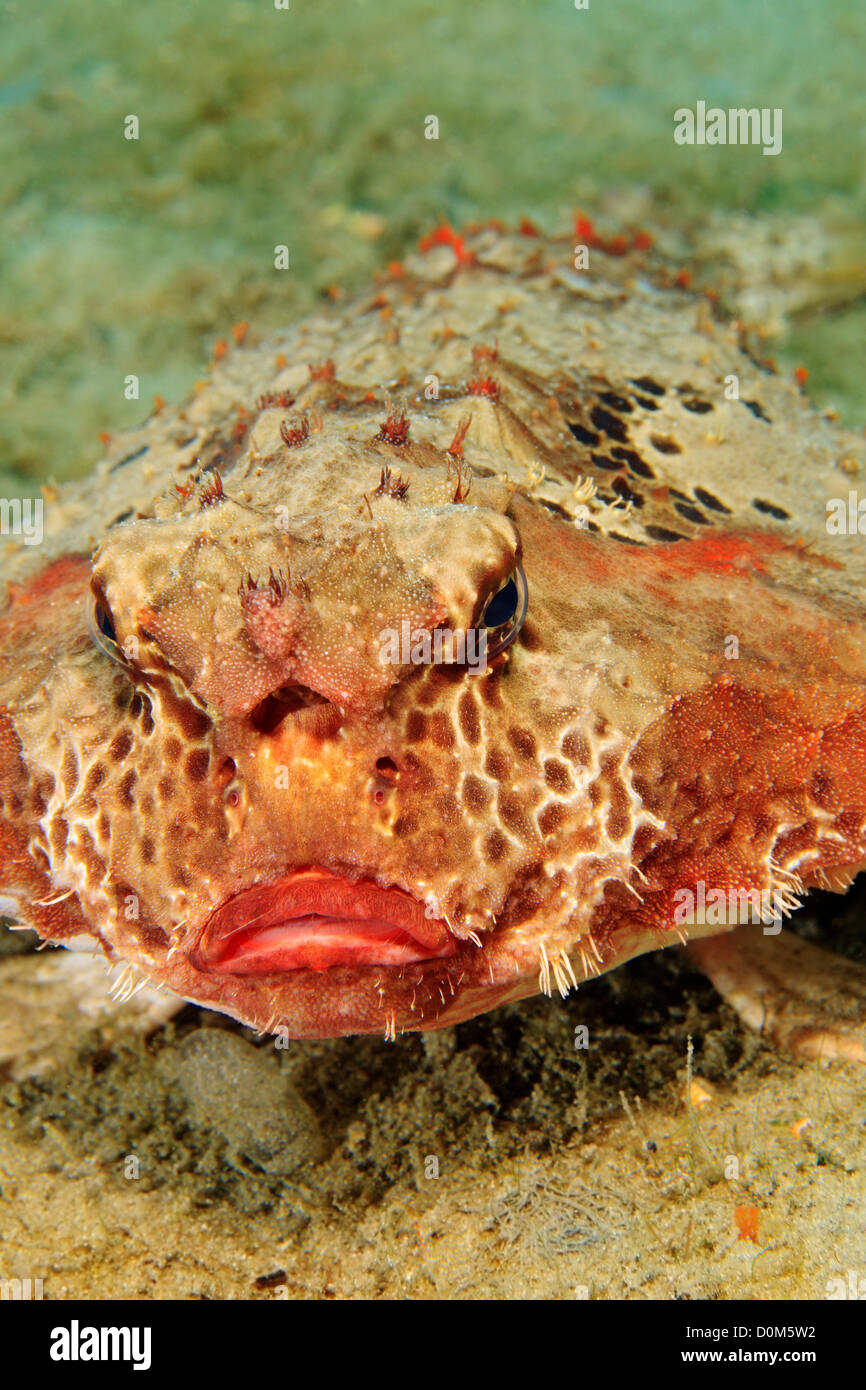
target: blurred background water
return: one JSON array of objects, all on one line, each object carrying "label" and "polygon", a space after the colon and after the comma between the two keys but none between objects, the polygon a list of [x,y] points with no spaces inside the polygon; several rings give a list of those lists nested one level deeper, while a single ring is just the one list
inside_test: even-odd
[{"label": "blurred background water", "polygon": [[[85,471],[100,454],[99,434],[139,423],[157,394],[178,402],[204,370],[215,340],[241,319],[267,331],[310,309],[334,285],[352,290],[438,220],[531,217],[548,230],[565,229],[575,206],[592,212],[614,193],[661,224],[690,230],[713,215],[730,213],[741,237],[800,218],[807,241],[811,218],[841,240],[832,301],[793,313],[777,346],[780,363],[805,362],[816,401],[835,403],[850,424],[866,420],[863,370],[866,197],[866,9],[861,0],[593,0],[585,11],[566,0],[293,0],[281,11],[269,0],[146,0],[81,0],[5,1],[0,52],[0,482],[7,492]],[[701,100],[718,105],[783,108],[784,151],[766,158],[759,148],[676,146],[673,111]],[[292,250],[289,273],[274,271],[273,247],[282,242]],[[141,400],[124,400],[125,374],[141,376]],[[124,118],[133,113],[141,122],[138,141],[124,139]],[[424,139],[425,116],[440,120],[439,140]]]}]

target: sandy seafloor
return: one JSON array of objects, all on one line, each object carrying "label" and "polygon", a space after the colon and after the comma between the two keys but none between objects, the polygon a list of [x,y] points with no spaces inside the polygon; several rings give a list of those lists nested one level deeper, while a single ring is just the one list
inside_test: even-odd
[{"label": "sandy seafloor", "polygon": [[[862,1279],[866,1229],[866,1081],[862,1067],[791,1062],[746,1030],[705,979],[669,950],[623,967],[564,1001],[539,998],[443,1032],[386,1042],[372,1037],[289,1045],[287,1050],[192,1005],[145,1041],[110,1027],[101,1033],[82,1014],[54,1008],[41,954],[5,960],[0,976],[6,1043],[49,1056],[47,1068],[0,1090],[0,1267],[6,1277],[42,1278],[45,1298],[466,1298],[821,1299],[832,1280]],[[797,924],[806,935],[866,963],[862,925],[866,886],[843,900],[824,894]],[[589,1047],[576,1049],[575,1028],[587,1027]]]},{"label": "sandy seafloor", "polygon": [[[866,92],[862,79],[866,13],[856,0],[818,6],[807,0],[591,4],[371,0],[339,5],[292,0],[287,13],[260,3],[26,5],[2,4],[0,158],[0,488],[5,496],[86,471],[99,454],[98,434],[138,423],[157,395],[180,401],[232,323],[247,319],[264,333],[305,312],[335,285],[352,290],[439,218],[530,217],[553,230],[577,207],[648,224],[765,340],[784,371],[805,364],[813,397],[855,426],[866,419],[863,379]],[[851,1067],[795,1064],[746,1031],[710,985],[672,951],[634,962],[564,1001],[538,999],[426,1038],[295,1043],[286,1050],[192,1006],[144,1038],[59,1001],[26,939],[4,938],[0,978],[0,1278],[43,1278],[45,1297],[440,1297],[821,1298],[835,1275],[866,1277],[866,1076]],[[672,140],[672,110],[698,101],[784,108],[784,151],[775,159],[751,149],[679,149]],[[798,929],[864,960],[864,889],[844,899],[822,895],[803,911]],[[698,1109],[683,1102],[688,1037],[709,1099]],[[274,244],[289,244],[292,269],[279,276],[271,264]],[[735,1210],[756,1207],[754,1239],[741,1237]],[[141,400],[124,400],[123,376],[140,374]],[[139,115],[140,141],[122,139],[123,118]],[[440,140],[422,138],[426,115],[439,116]],[[577,1025],[589,1026],[590,1048],[574,1048]],[[39,1054],[35,1078],[14,1059]]]}]

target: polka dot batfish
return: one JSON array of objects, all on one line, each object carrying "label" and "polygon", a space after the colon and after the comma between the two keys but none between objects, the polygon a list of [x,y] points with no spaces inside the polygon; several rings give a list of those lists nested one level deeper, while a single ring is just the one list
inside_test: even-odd
[{"label": "polka dot batfish", "polygon": [[[813,410],[797,384],[754,362],[706,298],[683,287],[643,237],[594,246],[591,269],[575,272],[570,241],[507,232],[498,225],[433,238],[375,287],[265,342],[248,331],[179,410],[162,405],[141,429],[113,438],[94,474],[46,499],[41,546],[5,537],[0,639],[0,910],[53,944],[90,943],[140,978],[258,1028],[303,1037],[439,1028],[537,992],[567,991],[638,953],[683,942],[744,1013],[799,1049],[864,1058],[858,972],[780,930],[779,921],[813,885],[843,890],[866,858],[866,541],[827,516],[864,482],[864,441]],[[758,901],[760,919],[744,924],[731,906]],[[773,1012],[769,976],[794,1003]]]}]

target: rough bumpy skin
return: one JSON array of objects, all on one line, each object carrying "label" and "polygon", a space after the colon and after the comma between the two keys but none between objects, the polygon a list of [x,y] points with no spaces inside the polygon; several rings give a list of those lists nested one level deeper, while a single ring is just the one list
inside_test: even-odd
[{"label": "rough bumpy skin", "polygon": [[[594,253],[590,272],[571,269],[572,244],[487,229],[412,258],[374,291],[266,343],[233,348],[182,410],[161,409],[140,431],[114,441],[92,478],[48,498],[44,546],[5,545],[8,596],[0,613],[0,905],[55,942],[88,935],[142,977],[257,1026],[308,1036],[439,1027],[540,989],[569,984],[680,937],[674,893],[698,885],[795,893],[816,882],[842,887],[866,856],[866,549],[862,536],[827,534],[825,505],[862,482],[863,442],[815,414],[796,389],[741,353],[735,328],[716,321],[706,300],[677,289],[649,252]],[[462,666],[380,662],[381,631],[471,627],[520,562],[529,586],[529,613],[519,638],[478,674]]]}]

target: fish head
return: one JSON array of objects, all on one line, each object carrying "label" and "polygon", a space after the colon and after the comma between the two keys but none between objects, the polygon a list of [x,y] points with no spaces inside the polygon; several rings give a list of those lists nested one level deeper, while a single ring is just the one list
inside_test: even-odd
[{"label": "fish head", "polygon": [[[648,374],[661,307],[657,293],[631,286],[602,300],[615,334],[607,374],[551,369],[546,348],[526,367],[491,349],[497,375],[471,383],[471,431],[462,394],[449,391],[375,430],[376,405],[329,373],[311,372],[304,424],[289,427],[265,400],[232,466],[161,490],[141,482],[139,515],[102,528],[94,553],[64,553],[13,586],[0,620],[0,834],[5,892],[46,940],[88,937],[149,980],[256,1027],[302,1037],[439,1028],[538,991],[562,991],[643,951],[732,926],[730,895],[754,895],[771,926],[813,882],[842,887],[866,857],[866,633],[857,540],[822,533],[825,492],[834,485],[840,446],[782,386],[754,385],[744,356],[702,330],[700,362],[690,327],[679,350],[691,365],[689,386],[665,386]],[[530,264],[538,337],[573,321],[559,280]],[[461,315],[480,317],[473,294],[501,299],[495,276],[467,267]],[[731,361],[764,403],[721,400],[718,388]],[[662,325],[672,360],[684,310],[675,304]],[[775,470],[756,498],[756,463],[772,445]],[[601,353],[606,321],[593,316],[583,350]],[[250,357],[247,386],[263,381],[263,358]],[[177,454],[163,446],[163,475],[178,476]],[[806,439],[811,470],[794,470]],[[100,475],[107,489],[120,487],[109,464]],[[511,350],[531,356],[519,333]]]}]

